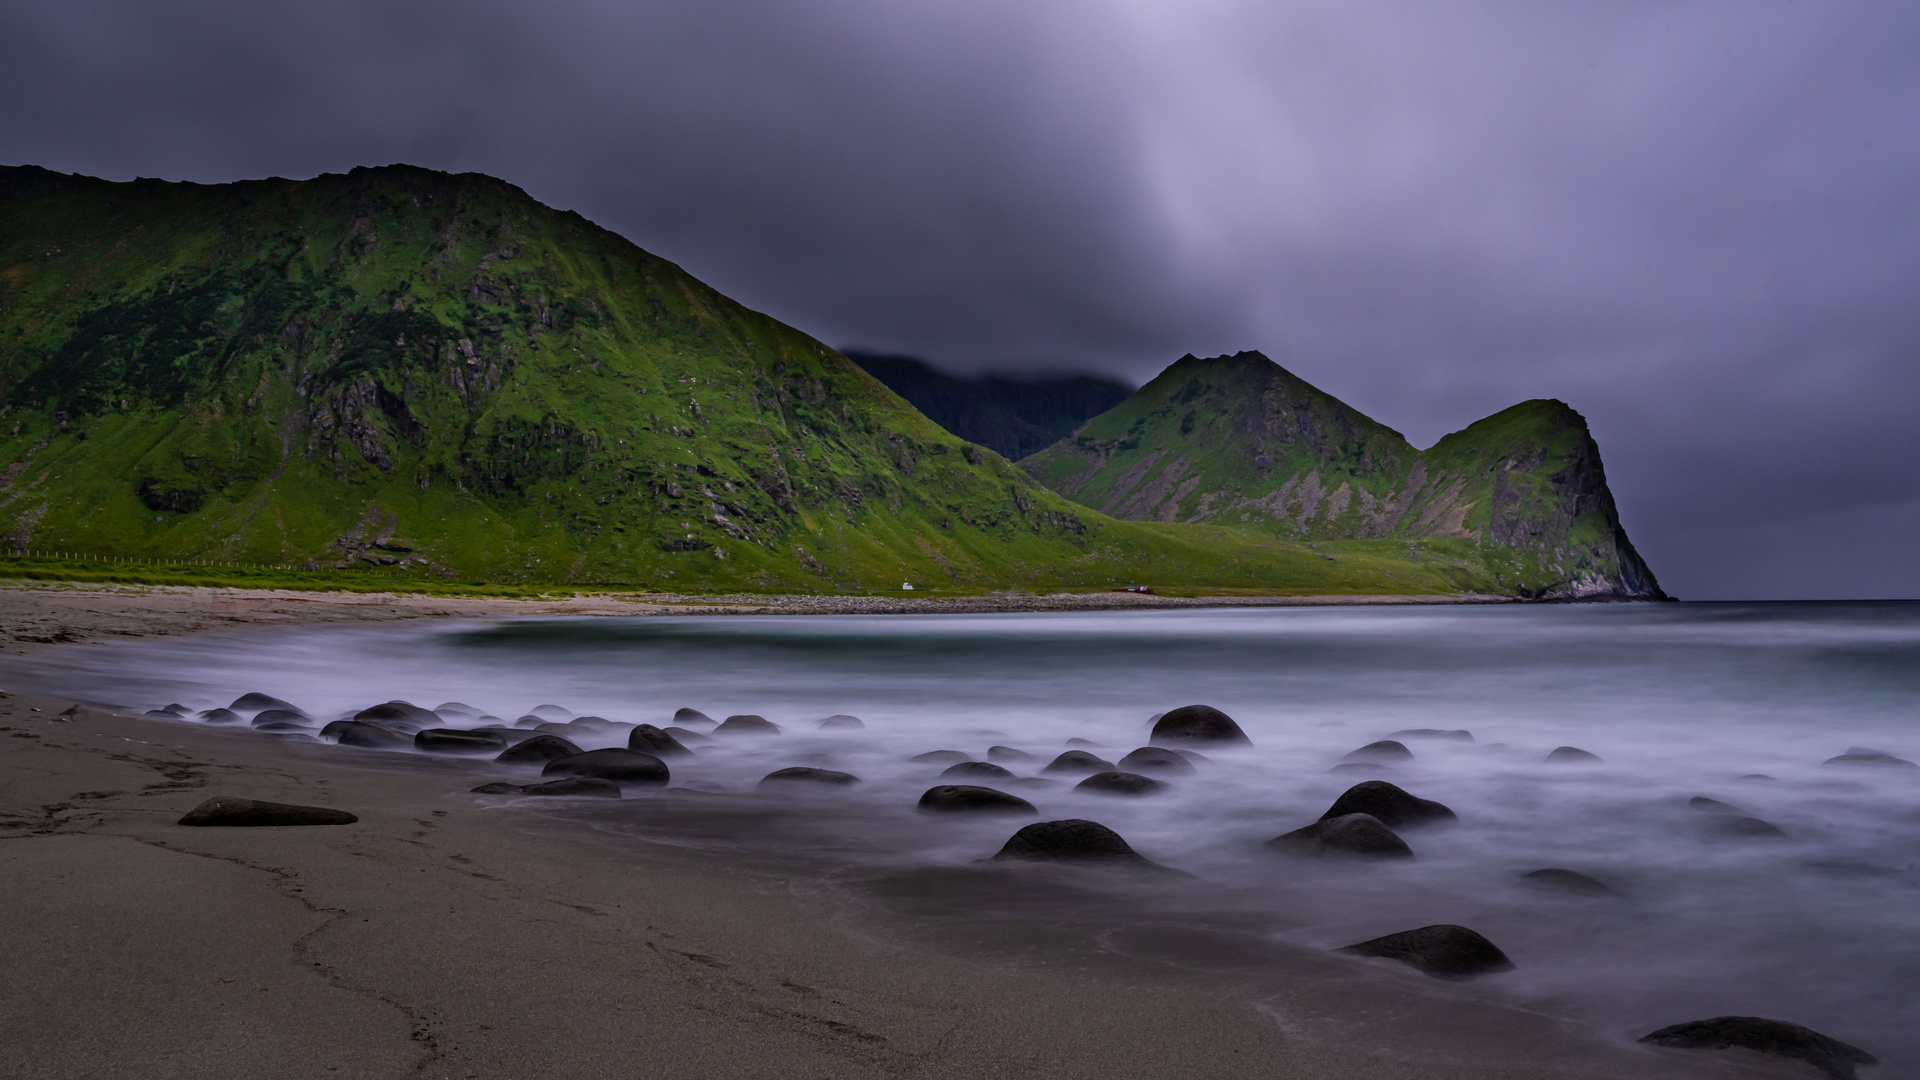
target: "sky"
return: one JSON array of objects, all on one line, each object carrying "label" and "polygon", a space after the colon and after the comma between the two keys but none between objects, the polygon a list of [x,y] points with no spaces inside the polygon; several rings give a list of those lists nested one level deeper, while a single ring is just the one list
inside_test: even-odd
[{"label": "sky", "polygon": [[1589,418],[1629,533],[1668,591],[1687,599],[1920,598],[1920,5],[1840,0],[1506,2],[1399,0],[870,0],[502,3],[497,0],[10,1],[0,6],[0,161],[95,175],[214,182],[397,162],[494,174],[615,230],[736,298],[837,346],[915,355],[955,371],[1085,370],[1143,381],[1181,355],[1257,349],[1423,446],[1528,397],[1560,397]]}]

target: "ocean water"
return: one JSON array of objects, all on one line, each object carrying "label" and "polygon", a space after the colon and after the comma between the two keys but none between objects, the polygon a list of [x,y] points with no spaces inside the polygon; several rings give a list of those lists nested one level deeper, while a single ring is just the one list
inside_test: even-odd
[{"label": "ocean water", "polygon": [[[511,720],[543,702],[620,721],[668,724],[676,707],[763,715],[786,728],[781,736],[697,744],[693,759],[673,759],[674,785],[700,780],[723,793],[663,792],[611,803],[523,801],[500,810],[579,818],[584,826],[779,864],[849,898],[920,918],[1064,925],[1104,948],[1166,963],[1242,971],[1428,923],[1464,923],[1491,938],[1518,966],[1456,992],[1570,1020],[1627,1040],[1663,1025],[1733,1013],[1792,1020],[1876,1052],[1887,1076],[1920,1074],[1920,769],[1822,765],[1855,746],[1920,760],[1920,603],[1835,603],[1189,610],[1124,614],[514,620],[279,631],[59,650],[5,670],[10,685],[130,704],[224,705],[244,690],[271,692],[324,719],[396,697],[428,708],[453,699]],[[1015,788],[1048,819],[1082,817],[1108,824],[1147,857],[1195,876],[1151,879],[982,864],[1022,822],[917,813],[914,804],[945,768],[906,760],[925,751],[1011,745],[1037,757],[1014,772],[1032,776],[1073,737],[1110,761],[1147,742],[1150,716],[1189,703],[1213,704],[1238,720],[1254,747],[1203,751],[1210,760],[1159,796],[1133,799]],[[1290,857],[1260,842],[1314,821],[1348,785],[1376,777],[1454,808],[1458,824],[1402,832],[1418,858],[1393,863]],[[1414,760],[1358,771],[1331,771],[1355,747],[1413,728],[1468,729],[1473,742],[1406,737]],[[754,784],[772,769],[804,763],[853,772],[863,784],[804,794],[757,794]],[[1615,897],[1564,896],[1521,886],[1521,874],[1544,867],[1572,868],[1613,886]],[[1729,838],[1689,798],[1720,799],[1778,827],[1785,837]],[[1338,959],[1367,979],[1423,979],[1389,962]],[[1587,766],[1546,763],[1556,746],[1577,746],[1603,759]],[[819,731],[817,720],[841,712],[863,718],[862,731]]]}]

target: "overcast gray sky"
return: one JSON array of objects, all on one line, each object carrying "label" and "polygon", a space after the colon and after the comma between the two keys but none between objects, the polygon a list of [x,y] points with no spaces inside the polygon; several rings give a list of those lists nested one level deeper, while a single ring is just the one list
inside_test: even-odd
[{"label": "overcast gray sky", "polygon": [[219,181],[395,162],[496,174],[618,231],[743,301],[838,345],[914,354],[954,369],[1099,369],[1141,381],[1181,354],[1256,348],[1422,444],[1526,397],[1561,397],[1591,419],[1630,532],[1668,590],[1688,598],[1915,597],[1920,585],[1920,5],[1813,0],[1515,2],[1330,0],[966,0],[688,0],[674,3],[298,0],[287,2],[10,1],[0,5],[0,160],[105,176]]}]

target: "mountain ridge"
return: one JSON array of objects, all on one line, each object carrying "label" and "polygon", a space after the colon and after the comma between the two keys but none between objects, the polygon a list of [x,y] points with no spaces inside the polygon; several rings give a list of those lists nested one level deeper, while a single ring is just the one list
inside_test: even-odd
[{"label": "mountain ridge", "polygon": [[1078,428],[1086,420],[1120,403],[1133,392],[1130,385],[1099,375],[1036,375],[1030,378],[994,375],[956,376],[915,358],[845,349],[841,353],[882,382],[933,421],[955,435],[985,446],[1013,462],[1039,451]]}]

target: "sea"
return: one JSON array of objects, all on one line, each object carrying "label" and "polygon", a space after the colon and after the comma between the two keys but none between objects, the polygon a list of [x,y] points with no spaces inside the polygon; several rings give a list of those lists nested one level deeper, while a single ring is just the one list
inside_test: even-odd
[{"label": "sea", "polygon": [[[490,811],[577,820],[583,827],[779,869],[824,897],[931,926],[966,926],[956,948],[1035,941],[1034,926],[1140,962],[1245,975],[1345,966],[1364,979],[1433,983],[1407,967],[1330,950],[1437,922],[1470,926],[1506,951],[1516,968],[1445,992],[1556,1018],[1627,1042],[1667,1024],[1731,1014],[1790,1020],[1872,1051],[1889,1077],[1920,1072],[1920,768],[1828,762],[1853,751],[1920,761],[1920,602],[1837,602],[1274,608],[984,615],[500,619],[271,630],[50,650],[3,672],[10,686],[132,705],[215,708],[250,690],[285,698],[323,721],[393,698],[429,708],[458,702],[509,723],[543,705],[628,723],[671,724],[677,708],[767,717],[783,734],[692,743],[693,756],[671,759],[672,785],[616,802],[471,797]],[[918,812],[917,801],[947,766],[910,759],[943,749],[985,761],[990,745],[1029,753],[1009,771],[1033,777],[1069,743],[1112,762],[1146,743],[1154,716],[1193,703],[1229,713],[1253,745],[1198,748],[1205,759],[1154,796],[1116,797],[1057,787],[1016,789],[1044,820],[1082,818],[1108,825],[1148,859],[1192,876],[1027,872],[990,860],[1022,820]],[[1403,831],[1414,859],[1310,858],[1263,844],[1313,822],[1352,784],[1376,778],[1453,808],[1457,823]],[[760,792],[761,777],[791,765],[830,768],[860,777],[852,786]],[[1526,885],[1523,875],[1542,868],[1572,869],[1608,886],[1606,895],[1565,894]],[[1402,742],[1411,758],[1353,762],[1351,752],[1383,738]],[[1746,835],[1723,826],[1734,811],[1776,826],[1779,835]],[[865,727],[820,729],[828,715],[858,716]],[[1548,761],[1558,747],[1586,750],[1592,761]],[[1470,738],[1395,734],[1420,729],[1469,732]]]}]

